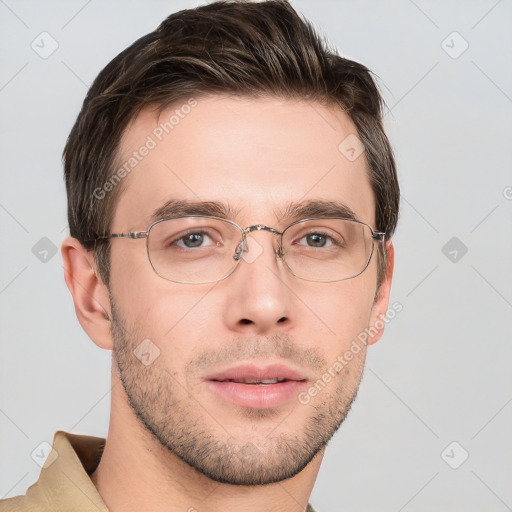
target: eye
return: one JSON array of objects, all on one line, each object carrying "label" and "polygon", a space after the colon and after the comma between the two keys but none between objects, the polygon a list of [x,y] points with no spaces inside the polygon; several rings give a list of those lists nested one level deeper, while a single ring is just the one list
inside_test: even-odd
[{"label": "eye", "polygon": [[331,237],[325,234],[317,232],[313,232],[315,233],[310,233],[302,237],[299,241],[299,243],[305,241],[306,245],[312,247],[316,247],[320,248],[325,247],[332,245],[332,241]]},{"label": "eye", "polygon": [[215,243],[210,236],[206,231],[191,231],[170,242],[168,246],[176,246],[189,249],[192,248],[197,248],[211,246],[218,246],[219,242]]},{"label": "eye", "polygon": [[342,219],[307,219],[307,220],[293,224],[284,230],[285,236],[283,239],[284,250],[298,251],[298,253],[305,255],[309,255],[313,257],[341,255],[341,253],[350,250],[353,237],[350,232],[353,224],[347,222]]},{"label": "eye", "polygon": [[312,231],[304,235],[299,238],[297,244],[303,246],[313,248],[320,248],[339,249],[345,247],[345,243],[343,238],[339,234],[335,234],[329,230],[329,233],[325,231]]}]

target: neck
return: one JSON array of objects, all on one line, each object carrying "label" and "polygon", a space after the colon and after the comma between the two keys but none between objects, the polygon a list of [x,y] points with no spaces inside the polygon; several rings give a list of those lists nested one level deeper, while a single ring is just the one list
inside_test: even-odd
[{"label": "neck", "polygon": [[219,483],[203,475],[173,454],[148,432],[136,417],[129,406],[121,382],[113,375],[111,419],[109,430],[102,458],[91,479],[110,512],[128,512],[146,510],[153,512],[198,512],[219,512],[234,509],[241,512],[261,511],[276,512],[305,512],[320,465],[323,453],[319,453],[300,473],[289,479],[273,484],[258,486],[244,486]]}]

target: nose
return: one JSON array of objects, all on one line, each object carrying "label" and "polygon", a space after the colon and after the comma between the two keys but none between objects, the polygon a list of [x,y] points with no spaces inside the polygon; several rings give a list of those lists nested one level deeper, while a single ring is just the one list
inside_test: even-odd
[{"label": "nose", "polygon": [[292,296],[289,286],[289,275],[284,267],[283,262],[276,256],[277,241],[267,233],[251,233],[246,240],[246,250],[240,254],[241,260],[233,274],[223,282],[226,290],[225,297],[224,320],[229,328],[240,333],[265,335],[277,329],[283,331],[290,327],[292,320],[291,316]]}]

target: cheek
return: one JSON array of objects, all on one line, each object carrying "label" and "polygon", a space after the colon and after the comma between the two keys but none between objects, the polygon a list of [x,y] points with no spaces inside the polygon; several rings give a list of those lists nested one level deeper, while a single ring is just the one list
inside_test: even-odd
[{"label": "cheek", "polygon": [[115,299],[123,308],[132,324],[137,320],[137,325],[151,326],[155,328],[170,328],[175,317],[182,315],[191,307],[192,299],[187,297],[187,288],[166,280],[157,275],[151,266],[147,254],[146,246],[143,240],[120,240],[112,247],[111,260],[111,292]]},{"label": "cheek", "polygon": [[305,303],[318,315],[319,319],[312,317],[311,323],[328,332],[328,336],[323,341],[324,349],[335,355],[347,349],[368,328],[375,290],[375,282],[371,273],[366,277],[364,273],[353,279],[336,283],[330,283],[323,293],[315,293],[311,290],[306,296]]},{"label": "cheek", "polygon": [[[183,364],[199,356],[205,349],[204,339],[207,332],[208,341],[206,345],[211,349],[215,348],[218,341],[212,334],[221,332],[218,324],[214,324],[221,316],[208,299],[208,293],[212,285],[204,285],[200,287],[186,286],[176,290],[179,285],[164,281],[163,284],[157,282],[154,286],[137,291],[137,300],[127,300],[127,312],[131,321],[137,326],[137,331],[143,333],[145,338],[151,339],[160,349],[160,364],[164,367],[183,384],[181,376]],[[219,349],[223,343],[218,343]]]}]

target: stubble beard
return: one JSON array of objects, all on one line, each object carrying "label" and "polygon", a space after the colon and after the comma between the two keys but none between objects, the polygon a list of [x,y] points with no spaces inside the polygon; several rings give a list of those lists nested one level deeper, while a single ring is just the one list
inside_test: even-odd
[{"label": "stubble beard", "polygon": [[[238,408],[237,413],[246,426],[247,439],[241,439],[231,435],[222,425],[222,418],[216,418],[208,404],[201,404],[172,373],[157,361],[147,367],[136,358],[134,350],[143,338],[135,335],[136,330],[128,330],[127,324],[111,302],[111,330],[114,342],[113,355],[129,405],[142,425],[160,445],[200,473],[214,481],[227,484],[253,486],[270,484],[288,479],[300,473],[326,445],[343,422],[356,396],[364,364],[364,354],[354,360],[306,406],[297,401],[295,407],[308,407],[309,413],[302,425],[297,424],[294,432],[285,431],[281,424],[289,413],[276,409],[260,409]],[[300,352],[288,338],[273,337],[265,340],[245,339],[233,346],[237,358],[243,355],[248,359],[278,357],[299,361],[307,368],[317,368],[316,373],[320,376],[328,365],[324,359],[312,352]],[[267,422],[273,418],[276,426],[268,435],[258,434],[258,422]],[[206,364],[208,357],[201,357],[197,364]],[[169,347],[173,341],[165,341]],[[251,435],[251,427],[257,433]]]}]

